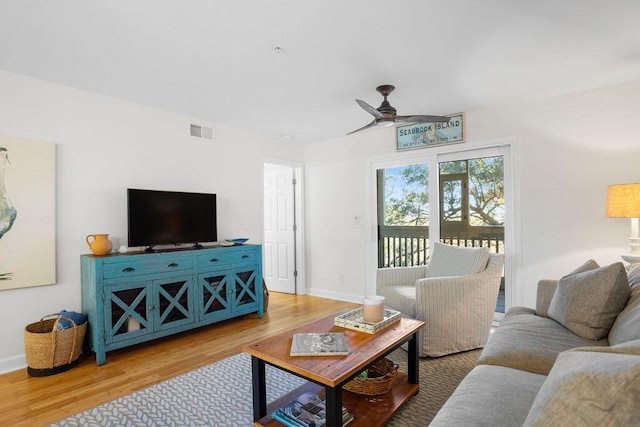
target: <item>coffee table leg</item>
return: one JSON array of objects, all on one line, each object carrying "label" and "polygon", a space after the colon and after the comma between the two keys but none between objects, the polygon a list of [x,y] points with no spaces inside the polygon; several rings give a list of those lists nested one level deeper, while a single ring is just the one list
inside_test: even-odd
[{"label": "coffee table leg", "polygon": [[253,413],[254,421],[257,421],[266,415],[267,411],[266,398],[265,364],[263,360],[252,356],[252,379],[253,401]]},{"label": "coffee table leg", "polygon": [[417,343],[417,332],[413,334],[408,343],[408,382],[412,384],[419,384],[419,363]]},{"label": "coffee table leg", "polygon": [[331,427],[338,426],[342,427],[342,390],[340,387],[336,388],[329,387],[325,387],[326,412],[327,418],[327,426]]}]

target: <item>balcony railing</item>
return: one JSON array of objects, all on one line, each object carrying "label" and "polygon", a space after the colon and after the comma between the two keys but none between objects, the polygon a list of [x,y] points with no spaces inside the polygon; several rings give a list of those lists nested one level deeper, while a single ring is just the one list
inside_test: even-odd
[{"label": "balcony railing", "polygon": [[428,226],[379,226],[378,267],[387,267],[424,265],[428,259]]},{"label": "balcony railing", "polygon": [[[423,265],[427,263],[429,255],[429,226],[379,226],[378,267],[393,267]],[[441,242],[457,246],[476,247],[489,247],[492,253],[504,253],[504,226],[469,226],[465,227],[454,225],[444,225],[441,231]]]}]

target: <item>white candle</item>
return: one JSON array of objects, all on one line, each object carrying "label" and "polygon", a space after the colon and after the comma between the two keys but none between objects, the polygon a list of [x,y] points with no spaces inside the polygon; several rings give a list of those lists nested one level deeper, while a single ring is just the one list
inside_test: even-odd
[{"label": "white candle", "polygon": [[384,317],[384,304],[383,306],[384,297],[382,296],[373,295],[365,297],[363,307],[363,317],[365,322],[372,323],[376,323],[382,321]]}]

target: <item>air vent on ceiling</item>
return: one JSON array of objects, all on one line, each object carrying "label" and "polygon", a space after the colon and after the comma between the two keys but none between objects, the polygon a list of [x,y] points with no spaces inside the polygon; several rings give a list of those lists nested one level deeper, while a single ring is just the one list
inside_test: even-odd
[{"label": "air vent on ceiling", "polygon": [[190,134],[192,137],[203,138],[211,140],[213,140],[213,129],[209,127],[202,126],[194,124],[190,124]]}]

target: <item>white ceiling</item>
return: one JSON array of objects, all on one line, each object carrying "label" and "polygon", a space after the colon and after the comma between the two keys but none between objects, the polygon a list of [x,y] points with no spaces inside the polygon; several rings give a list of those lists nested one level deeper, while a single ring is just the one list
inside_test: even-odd
[{"label": "white ceiling", "polygon": [[[374,88],[383,83],[397,86],[389,99],[399,114],[451,114],[509,102],[544,97],[632,80],[640,78],[640,1],[636,0],[183,0],[0,0],[0,69],[235,126],[276,137],[290,135],[302,144],[337,137],[371,122],[372,117],[353,101],[358,97],[377,108],[382,99]],[[275,46],[283,47],[283,53],[275,53]]]}]

